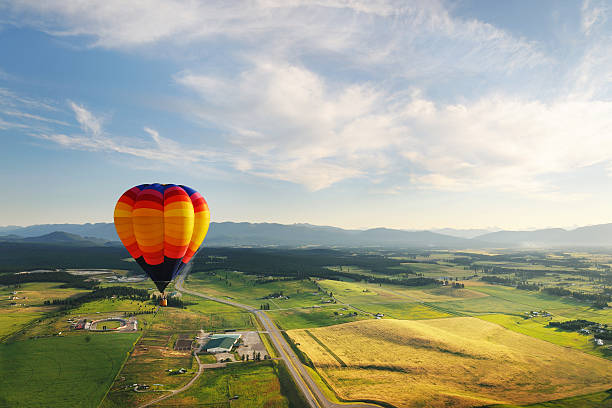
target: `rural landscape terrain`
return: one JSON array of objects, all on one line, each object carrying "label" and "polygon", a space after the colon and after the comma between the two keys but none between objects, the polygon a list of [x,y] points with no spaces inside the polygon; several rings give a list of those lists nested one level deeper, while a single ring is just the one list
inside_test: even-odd
[{"label": "rural landscape terrain", "polygon": [[127,0],[0,0],[0,327],[0,408],[519,408],[612,408],[612,0]]},{"label": "rural landscape terrain", "polygon": [[[541,249],[515,245],[481,244],[476,249],[409,245],[353,246],[223,246],[202,248],[189,268],[170,285],[168,307],[159,307],[154,286],[122,248],[94,231],[87,238],[58,230],[38,237],[15,229],[0,241],[0,377],[0,407],[113,407],[154,406],[275,407],[417,407],[476,406],[591,407],[612,406],[612,251],[603,247],[578,246]],[[249,225],[254,234],[266,234],[265,225]],[[293,240],[314,238],[293,234]]]}]

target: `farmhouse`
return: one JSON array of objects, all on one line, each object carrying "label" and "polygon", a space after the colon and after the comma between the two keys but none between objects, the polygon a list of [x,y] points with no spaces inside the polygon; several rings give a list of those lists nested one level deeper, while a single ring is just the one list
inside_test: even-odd
[{"label": "farmhouse", "polygon": [[242,335],[237,334],[233,335],[223,334],[225,335],[212,335],[206,344],[203,348],[205,352],[213,353],[230,352],[233,347]]}]

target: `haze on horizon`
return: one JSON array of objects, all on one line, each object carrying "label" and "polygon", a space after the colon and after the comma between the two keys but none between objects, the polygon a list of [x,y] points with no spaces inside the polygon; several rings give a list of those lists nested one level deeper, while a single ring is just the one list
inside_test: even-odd
[{"label": "haze on horizon", "polygon": [[169,182],[191,185],[207,197],[213,221],[304,223],[352,228],[388,227],[401,229],[484,228],[522,229],[587,225],[612,222],[612,7],[605,1],[530,2],[422,1],[246,2],[228,8],[225,2],[151,1],[147,2],[54,0],[46,2],[0,0],[0,179],[5,189],[1,199],[0,225],[110,222],[115,202],[125,189],[140,183]]}]

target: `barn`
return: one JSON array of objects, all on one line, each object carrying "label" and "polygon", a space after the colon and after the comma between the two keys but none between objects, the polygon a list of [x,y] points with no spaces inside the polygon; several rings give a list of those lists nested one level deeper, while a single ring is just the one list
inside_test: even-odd
[{"label": "barn", "polygon": [[212,353],[230,352],[235,344],[239,340],[240,336],[239,334],[233,335],[223,334],[225,335],[214,335],[210,336],[209,340],[203,348],[203,350],[207,352]]}]

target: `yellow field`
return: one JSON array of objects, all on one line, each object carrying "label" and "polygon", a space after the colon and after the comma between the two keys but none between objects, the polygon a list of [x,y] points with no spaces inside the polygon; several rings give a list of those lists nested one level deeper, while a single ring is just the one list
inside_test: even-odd
[{"label": "yellow field", "polygon": [[332,385],[341,398],[381,400],[399,406],[421,407],[468,406],[498,403],[525,404],[604,390],[612,387],[612,362],[508,330],[496,324],[470,317],[451,318],[414,321],[410,320],[369,320],[306,330],[292,330],[288,332],[313,361],[328,383]]}]

